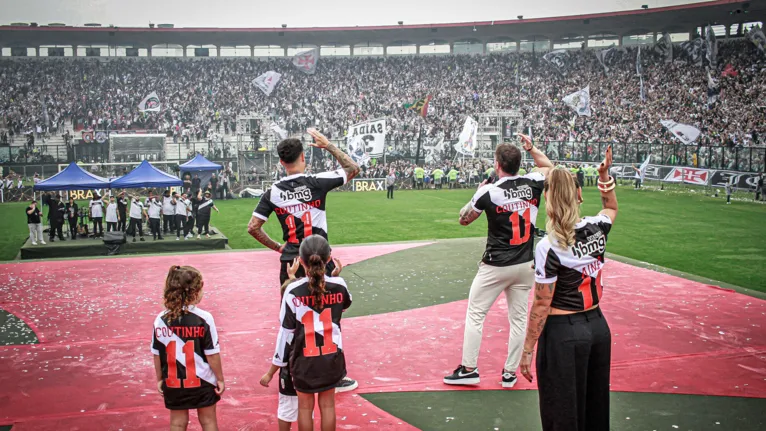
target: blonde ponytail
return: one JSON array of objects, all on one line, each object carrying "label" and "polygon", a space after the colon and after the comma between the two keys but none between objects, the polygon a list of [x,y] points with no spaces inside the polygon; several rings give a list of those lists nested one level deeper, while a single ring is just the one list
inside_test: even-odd
[{"label": "blonde ponytail", "polygon": [[559,166],[551,170],[545,182],[546,196],[546,211],[547,217],[546,230],[553,245],[565,249],[574,245],[574,226],[580,220],[576,185],[570,172]]}]

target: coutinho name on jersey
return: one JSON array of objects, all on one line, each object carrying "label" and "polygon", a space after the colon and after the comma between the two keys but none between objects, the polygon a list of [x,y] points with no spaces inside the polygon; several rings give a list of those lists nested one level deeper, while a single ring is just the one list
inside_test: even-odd
[{"label": "coutinho name on jersey", "polygon": [[[325,306],[343,303],[343,293],[335,293],[333,294],[326,294],[322,296],[322,306]],[[308,296],[301,296],[293,298],[293,302],[296,307],[303,305],[310,307],[314,307],[316,304],[316,298],[310,295]]]},{"label": "coutinho name on jersey", "polygon": [[204,326],[173,326],[171,327],[161,327],[155,328],[155,334],[156,338],[171,337],[175,335],[181,338],[187,339],[192,338],[200,338],[205,336],[205,330]]}]

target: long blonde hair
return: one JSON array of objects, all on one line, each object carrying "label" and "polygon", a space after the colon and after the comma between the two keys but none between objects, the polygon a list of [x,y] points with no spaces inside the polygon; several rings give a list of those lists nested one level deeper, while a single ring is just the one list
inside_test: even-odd
[{"label": "long blonde hair", "polygon": [[551,170],[545,181],[546,199],[546,212],[547,216],[546,229],[552,243],[560,248],[565,249],[574,245],[574,226],[580,220],[577,188],[571,173],[563,168],[557,167]]}]

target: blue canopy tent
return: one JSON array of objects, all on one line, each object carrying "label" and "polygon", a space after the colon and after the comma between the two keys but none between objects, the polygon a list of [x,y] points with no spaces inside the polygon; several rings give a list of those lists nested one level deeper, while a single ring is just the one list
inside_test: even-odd
[{"label": "blue canopy tent", "polygon": [[73,162],[63,170],[49,178],[34,185],[34,191],[52,191],[75,190],[104,189],[109,188],[110,183],[107,179],[100,177],[85,170]]},{"label": "blue canopy tent", "polygon": [[192,177],[199,176],[200,182],[200,187],[204,190],[209,182],[214,172],[222,169],[222,166],[210,161],[200,154],[197,154],[194,158],[179,166],[181,173],[181,179],[187,171]]},{"label": "blue canopy tent", "polygon": [[124,176],[110,182],[110,188],[153,188],[181,186],[183,182],[178,178],[170,174],[164,172],[151,165],[148,161],[144,160],[139,166]]}]

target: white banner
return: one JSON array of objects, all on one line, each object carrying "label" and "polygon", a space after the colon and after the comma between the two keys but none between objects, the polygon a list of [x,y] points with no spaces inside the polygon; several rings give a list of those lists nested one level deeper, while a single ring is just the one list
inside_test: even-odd
[{"label": "white banner", "polygon": [[458,142],[454,147],[457,152],[463,155],[473,156],[477,145],[478,122],[469,116],[467,117],[462,131],[459,137]]},{"label": "white banner", "polygon": [[320,56],[319,48],[315,48],[310,50],[299,53],[294,56],[292,61],[296,68],[302,72],[309,74],[314,74],[316,69],[317,64]]},{"label": "white banner", "polygon": [[684,144],[688,145],[694,142],[698,138],[700,134],[700,130],[690,125],[680,123],[670,120],[661,120],[660,123],[665,127]]},{"label": "white banner", "polygon": [[282,75],[274,71],[267,71],[267,72],[259,76],[252,81],[253,85],[259,88],[266,96],[270,96],[279,81]]},{"label": "white banner", "polygon": [[148,95],[139,103],[138,107],[141,112],[159,112],[161,109],[161,104],[158,97],[157,92],[153,92]]},{"label": "white banner", "polygon": [[274,133],[277,136],[281,139],[285,139],[289,136],[288,135],[287,131],[280,126],[280,125],[274,122],[270,122],[270,128]]},{"label": "white banner", "polygon": [[589,86],[586,86],[585,88],[564,97],[563,102],[576,112],[580,116],[591,116]]},{"label": "white banner", "polygon": [[349,130],[347,138],[347,152],[355,162],[361,165],[368,164],[371,158],[382,156],[385,148],[385,137],[387,132],[386,123],[386,119],[376,119],[353,125]]}]

